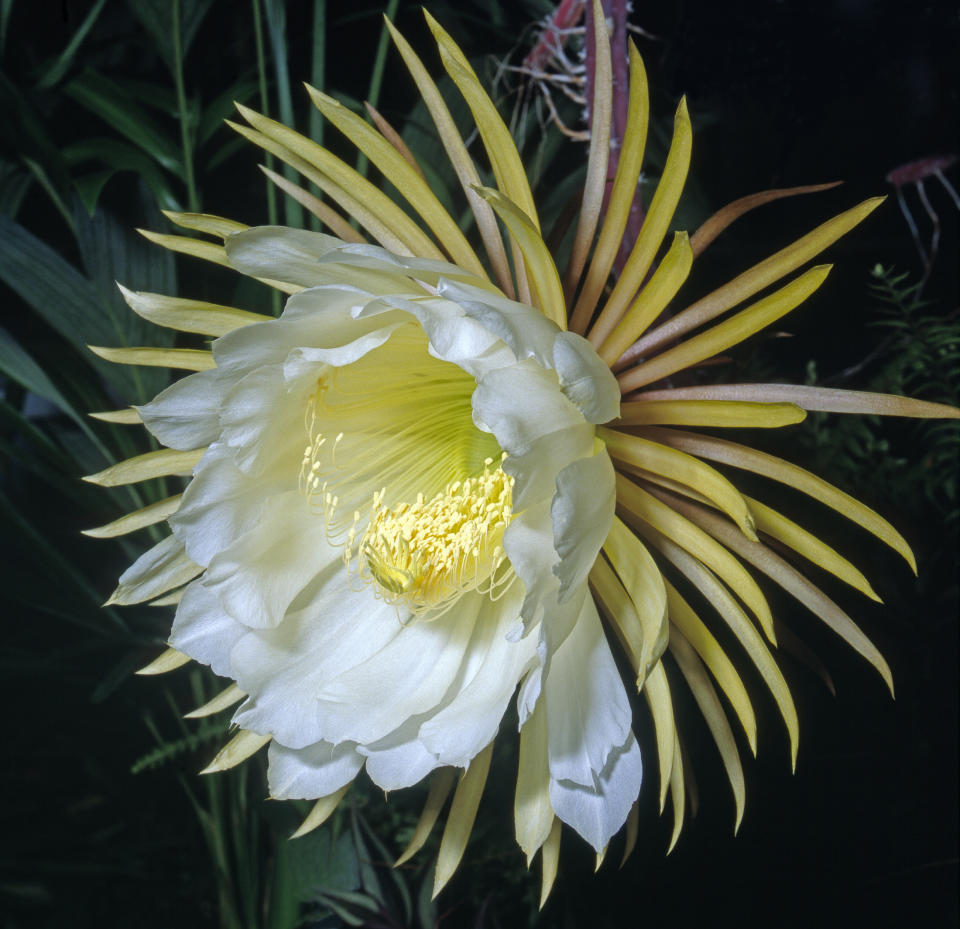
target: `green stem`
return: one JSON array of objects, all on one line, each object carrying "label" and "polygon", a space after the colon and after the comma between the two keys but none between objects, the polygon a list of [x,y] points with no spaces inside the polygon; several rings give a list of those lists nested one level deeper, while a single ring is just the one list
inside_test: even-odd
[{"label": "green stem", "polygon": [[[313,11],[313,22],[311,84],[321,91],[325,91],[326,49],[326,0],[314,0]],[[311,107],[309,116],[308,129],[309,137],[319,145],[323,145],[324,123],[320,111],[315,107]],[[319,232],[322,228],[322,224],[318,218],[311,214],[310,223],[312,229]],[[310,190],[316,197],[322,197],[322,193],[318,187],[311,183]]]},{"label": "green stem", "polygon": [[[261,10],[259,0],[252,0],[252,5],[257,68],[261,111],[264,116],[269,116],[269,104]],[[277,225],[277,203],[276,192],[273,182],[265,178],[266,189],[268,224]],[[281,305],[280,294],[275,290],[271,290],[271,309],[274,316],[279,316]],[[274,156],[270,153],[265,153],[265,164],[268,169],[273,170],[275,163]]]},{"label": "green stem", "polygon": [[182,148],[189,210],[193,212],[199,212],[199,201],[194,174],[192,142],[188,118],[183,69],[183,55],[181,29],[180,0],[172,0],[172,19],[174,54],[174,77],[177,96]]},{"label": "green stem", "polygon": [[[381,31],[375,57],[367,99],[371,106],[377,107],[381,90],[388,46],[389,34],[386,25],[382,25]],[[364,153],[360,151],[356,165],[356,169],[364,178],[367,174],[368,160]],[[400,0],[389,0],[385,14],[387,19],[393,21],[396,15]]]}]

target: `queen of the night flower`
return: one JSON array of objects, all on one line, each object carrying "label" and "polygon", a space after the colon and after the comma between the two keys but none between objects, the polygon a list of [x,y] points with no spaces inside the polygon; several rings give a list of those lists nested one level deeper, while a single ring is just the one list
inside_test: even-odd
[{"label": "queen of the night flower", "polygon": [[[435,871],[438,891],[460,863],[486,781],[495,737],[512,700],[520,723],[515,809],[516,839],[529,860],[542,849],[545,900],[556,871],[562,822],[602,854],[625,823],[627,854],[637,838],[640,787],[672,802],[676,841],[684,816],[684,767],[672,705],[682,681],[691,691],[721,753],[740,824],[745,800],[740,747],[716,688],[725,694],[743,741],[756,751],[755,710],[735,663],[753,663],[785,722],[794,761],[799,730],[794,705],[776,660],[773,616],[756,578],[761,574],[799,599],[893,684],[885,660],[852,620],[801,572],[808,560],[876,600],[867,579],[847,559],[781,513],[737,490],[731,477],[743,469],[791,485],[886,542],[914,566],[909,546],[881,516],[797,465],[698,429],[789,427],[814,411],[956,418],[953,408],[896,397],[780,384],[676,385],[678,373],[725,350],[790,312],[817,289],[831,269],[820,264],[786,279],[868,215],[880,200],[854,206],[690,305],[676,299],[696,257],[734,217],[783,190],[736,202],[690,237],[679,231],[658,260],[686,177],[691,145],[690,119],[681,101],[665,169],[626,262],[610,280],[641,166],[649,113],[643,64],[631,46],[629,119],[608,207],[599,222],[610,138],[610,49],[602,34],[596,46],[594,120],[582,209],[562,278],[545,242],[517,148],[462,52],[428,15],[444,67],[470,108],[494,181],[486,186],[430,75],[413,50],[391,26],[392,37],[422,96],[475,218],[484,261],[433,193],[410,152],[378,116],[379,131],[317,90],[312,101],[407,199],[402,207],[328,151],[280,124],[240,106],[249,127],[234,128],[323,190],[325,202],[269,170],[269,177],[321,219],[334,235],[277,227],[250,227],[208,215],[168,214],[174,223],[215,240],[147,233],[159,245],[235,269],[289,295],[280,319],[187,299],[123,291],[132,310],[159,325],[215,338],[209,348],[95,348],[105,359],[193,370],[142,407],[97,416],[115,422],[142,422],[164,448],[115,465],[87,479],[108,486],[173,474],[190,477],[184,492],[90,532],[108,537],[166,521],[172,532],[125,571],[110,602],[177,604],[168,650],[145,670],[157,674],[195,659],[234,683],[193,716],[235,706],[236,733],[206,770],[234,766],[268,743],[270,795],[317,800],[298,835],[325,821],[361,770],[388,792],[432,778],[424,815],[403,860],[421,848],[456,783]],[[698,611],[660,571],[664,564],[711,605]],[[711,630],[726,626],[741,646],[728,655]],[[629,693],[640,691],[651,713],[635,720]],[[612,651],[621,648],[634,672],[625,684]],[[635,726],[641,727],[647,771],[644,779]]]}]

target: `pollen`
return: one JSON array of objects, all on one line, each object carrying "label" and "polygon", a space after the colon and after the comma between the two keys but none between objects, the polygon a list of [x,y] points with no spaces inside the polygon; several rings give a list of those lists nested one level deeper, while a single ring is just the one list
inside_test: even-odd
[{"label": "pollen", "polygon": [[429,501],[419,494],[414,501],[387,508],[383,503],[384,491],[375,492],[365,535],[357,542],[351,533],[344,556],[349,565],[355,554],[359,574],[376,583],[380,597],[410,610],[417,618],[436,619],[468,591],[477,591],[497,600],[514,577],[501,542],[512,517],[512,478],[487,457],[482,474],[453,482]]}]

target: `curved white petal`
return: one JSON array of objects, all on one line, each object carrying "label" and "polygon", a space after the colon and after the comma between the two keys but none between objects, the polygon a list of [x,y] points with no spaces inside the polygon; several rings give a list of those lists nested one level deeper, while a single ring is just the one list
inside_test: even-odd
[{"label": "curved white petal", "polygon": [[328,545],[323,520],[309,512],[303,499],[296,490],[272,497],[256,525],[210,562],[203,580],[204,586],[218,597],[224,611],[250,628],[269,628],[278,626],[296,597],[317,575],[335,572],[340,552]]},{"label": "curved white petal", "polygon": [[250,630],[224,612],[217,597],[203,586],[202,581],[198,579],[187,587],[177,607],[169,642],[172,647],[201,663],[209,665],[216,674],[225,677],[235,677],[231,656],[234,648]]},{"label": "curved white petal", "polygon": [[294,749],[282,745],[273,738],[268,749],[268,784],[271,797],[278,799],[313,799],[330,795],[352,781],[362,766],[365,758],[358,753],[353,743],[343,743],[336,745],[321,741],[304,748]]}]

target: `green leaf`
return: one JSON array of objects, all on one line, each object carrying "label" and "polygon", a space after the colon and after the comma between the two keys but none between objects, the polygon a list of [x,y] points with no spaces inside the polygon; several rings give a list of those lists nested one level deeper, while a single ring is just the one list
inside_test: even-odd
[{"label": "green leaf", "polygon": [[0,161],[0,214],[12,217],[16,216],[25,195],[31,184],[31,176],[15,163],[7,161]]},{"label": "green leaf", "polygon": [[[63,148],[63,156],[68,165],[74,166],[94,161],[111,169],[109,176],[119,171],[130,171],[142,178],[162,208],[181,211],[184,207],[169,185],[163,173],[152,159],[135,147],[119,140],[103,137],[82,139]],[[88,212],[92,214],[95,201],[91,204],[85,197]]]},{"label": "green leaf", "polygon": [[[174,65],[174,44],[172,32],[171,0],[128,0],[127,5],[153,39],[155,46],[172,72]],[[196,36],[197,31],[212,5],[213,0],[191,0],[183,5],[181,28],[181,37],[184,57]]]},{"label": "green leaf", "polygon": [[38,89],[45,89],[55,86],[61,79],[72,63],[77,51],[105,5],[106,0],[97,0],[79,27],[74,33],[64,50],[47,72],[42,76],[37,85]]},{"label": "green leaf", "polygon": [[91,69],[87,69],[80,75],[69,82],[64,89],[65,93],[78,103],[98,116],[130,141],[147,153],[160,165],[180,178],[185,176],[179,147],[144,109],[123,85],[104,77]]},{"label": "green leaf", "polygon": [[76,422],[87,429],[87,424],[53,383],[44,371],[4,328],[0,328],[0,372],[15,381],[27,390],[50,402]]}]

